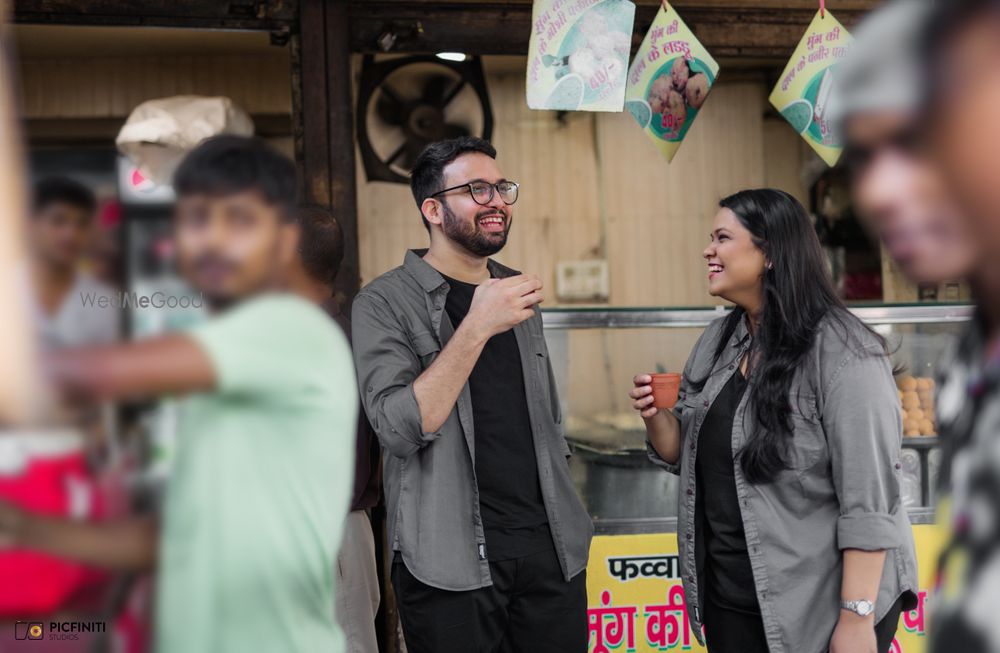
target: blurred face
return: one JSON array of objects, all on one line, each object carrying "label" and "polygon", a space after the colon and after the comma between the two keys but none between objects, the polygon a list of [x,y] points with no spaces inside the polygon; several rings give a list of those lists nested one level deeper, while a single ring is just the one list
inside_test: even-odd
[{"label": "blurred face", "polygon": [[905,274],[916,283],[937,284],[964,278],[972,266],[973,248],[958,214],[957,206],[938,167],[918,150],[914,116],[907,113],[888,112],[855,116],[847,123],[848,159],[852,170],[854,199],[859,215],[870,231],[884,243],[890,255]]},{"label": "blurred face", "polygon": [[730,209],[724,208],[717,213],[714,221],[709,246],[704,250],[703,255],[708,265],[709,294],[737,304],[753,314],[758,308],[761,300],[763,283],[762,278],[767,264],[765,254],[754,244],[752,236]]},{"label": "blurred face", "polygon": [[[425,200],[422,207],[429,223],[439,226],[445,237],[471,254],[478,257],[488,257],[500,251],[506,244],[512,221],[512,207],[505,204],[495,190],[492,199],[485,205],[481,205],[474,200],[467,187],[450,191],[433,199]],[[506,180],[495,160],[487,155],[479,153],[470,153],[461,156],[444,168],[444,189],[475,181],[483,181],[494,184]]]},{"label": "blurred face", "polygon": [[66,270],[72,269],[76,265],[87,246],[91,235],[92,220],[93,216],[85,209],[61,202],[51,202],[37,211],[31,225],[31,233],[34,253],[37,258],[47,264]]},{"label": "blurred face", "polygon": [[997,253],[1000,247],[1000,107],[1000,16],[977,22],[966,30],[945,54],[945,68],[950,74],[936,100],[939,107],[934,119],[933,145],[957,199],[980,256],[979,262],[995,268]]},{"label": "blurred face", "polygon": [[289,267],[294,257],[297,233],[294,225],[285,222],[279,209],[269,204],[255,191],[245,191],[226,196],[190,195],[179,199],[176,208],[175,229],[179,267],[183,276],[195,289],[203,293],[213,306],[223,307],[272,287]]}]

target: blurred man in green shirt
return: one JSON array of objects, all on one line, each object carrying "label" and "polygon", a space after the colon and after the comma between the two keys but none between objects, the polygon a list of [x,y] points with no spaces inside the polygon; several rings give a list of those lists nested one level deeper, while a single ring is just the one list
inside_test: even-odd
[{"label": "blurred man in green shirt", "polygon": [[176,239],[181,273],[216,311],[211,320],[190,331],[125,345],[60,353],[49,361],[53,381],[66,392],[104,400],[189,394],[178,430],[178,452],[169,484],[161,527],[143,519],[111,524],[83,524],[28,515],[0,504],[0,541],[118,570],[157,567],[156,648],[160,653],[215,653],[255,651],[342,652],[342,636],[333,616],[334,562],[351,496],[358,393],[347,340],[319,308],[298,296],[277,292],[297,244],[295,165],[260,140],[223,136],[202,144],[187,157],[176,173]]}]

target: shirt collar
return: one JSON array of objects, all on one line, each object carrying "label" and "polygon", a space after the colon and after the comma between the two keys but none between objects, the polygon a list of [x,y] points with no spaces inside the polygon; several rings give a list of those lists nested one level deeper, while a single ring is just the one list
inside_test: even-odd
[{"label": "shirt collar", "polygon": [[734,348],[740,348],[752,337],[747,326],[747,319],[745,314],[742,319],[739,320],[735,330],[730,340],[730,346]]},{"label": "shirt collar", "polygon": [[[404,258],[403,267],[418,282],[425,292],[432,293],[446,284],[445,277],[422,258],[429,251],[425,249],[416,249],[408,250]],[[504,278],[520,274],[515,270],[511,269],[491,259],[487,259],[487,265],[492,278]]]}]

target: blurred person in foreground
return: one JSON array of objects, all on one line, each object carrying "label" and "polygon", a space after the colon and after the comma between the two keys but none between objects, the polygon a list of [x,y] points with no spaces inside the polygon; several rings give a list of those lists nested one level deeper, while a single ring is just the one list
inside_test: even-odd
[{"label": "blurred person in foreground", "polygon": [[927,125],[926,135],[958,201],[965,226],[978,246],[971,283],[978,305],[977,315],[943,368],[937,404],[939,428],[946,441],[946,457],[941,471],[948,474],[953,543],[942,566],[942,584],[947,587],[957,580],[957,590],[941,594],[933,623],[933,651],[1000,652],[1000,499],[1000,243],[1000,21],[1000,0],[950,0],[937,4],[927,28],[927,65],[931,78],[923,124]]},{"label": "blurred person in foreground", "polygon": [[966,278],[973,262],[973,245],[958,215],[958,207],[939,168],[923,146],[922,136],[926,129],[919,112],[928,80],[920,59],[923,33],[934,5],[928,0],[897,0],[872,13],[859,27],[849,55],[837,70],[838,91],[831,109],[846,139],[845,160],[852,177],[853,198],[859,215],[871,232],[882,241],[901,271],[914,283],[934,285]]},{"label": "blurred person in foreground", "polygon": [[273,291],[282,283],[297,243],[294,164],[257,138],[221,137],[206,141],[187,156],[175,175],[175,231],[180,267],[185,278],[213,306],[213,318],[189,331],[130,344],[62,352],[47,361],[53,380],[64,392],[106,400],[189,394],[178,429],[178,453],[168,487],[162,528],[146,519],[91,525],[28,515],[0,503],[0,541],[108,568],[135,569],[158,568],[154,648],[161,653],[272,651],[343,651],[342,635],[333,615],[333,560],[349,505],[357,393],[347,341],[321,310],[299,297]]},{"label": "blurred person in foreground", "polygon": [[[359,399],[353,491],[351,510],[344,523],[343,538],[336,561],[336,615],[344,633],[347,653],[372,653],[378,650],[374,620],[381,600],[377,573],[374,538],[369,511],[379,503],[380,470],[378,442],[361,408]],[[297,254],[289,268],[288,289],[320,306],[345,333],[350,339],[350,324],[334,297],[334,283],[342,262],[344,247],[342,230],[333,213],[320,206],[304,206],[299,209],[297,219],[300,233]]]},{"label": "blurred person in foreground", "polygon": [[81,268],[81,261],[92,237],[97,205],[95,196],[88,188],[70,178],[50,177],[36,182],[29,226],[31,303],[43,346],[47,348],[74,347],[112,343],[120,338],[120,313],[110,305],[100,306],[99,301],[109,302],[115,291]]},{"label": "blurred person in foreground", "polygon": [[408,250],[402,265],[372,281],[356,298],[352,310],[354,351],[365,408],[383,446],[390,548],[395,552],[391,575],[409,653],[513,653],[586,652],[588,632],[585,576],[592,525],[570,478],[557,393],[537,305],[543,300],[539,278],[506,268],[490,258],[506,245],[519,186],[505,177],[490,143],[469,137],[433,143],[416,159],[410,187],[430,237],[430,250]]}]

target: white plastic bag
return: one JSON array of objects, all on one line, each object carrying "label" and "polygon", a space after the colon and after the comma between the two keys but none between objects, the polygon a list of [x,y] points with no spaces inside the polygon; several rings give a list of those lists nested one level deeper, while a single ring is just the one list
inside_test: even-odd
[{"label": "white plastic bag", "polygon": [[120,152],[131,160],[145,176],[160,184],[169,183],[174,170],[185,154],[207,138],[225,134],[251,136],[255,130],[248,114],[226,97],[207,97],[190,95],[154,99],[143,103],[134,109],[116,138],[116,144]]}]

